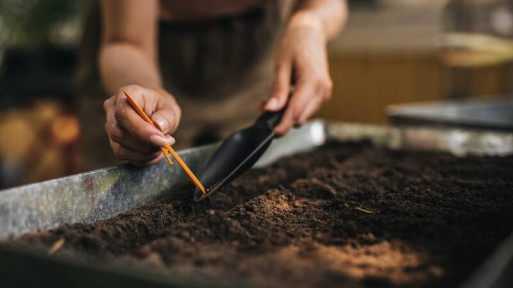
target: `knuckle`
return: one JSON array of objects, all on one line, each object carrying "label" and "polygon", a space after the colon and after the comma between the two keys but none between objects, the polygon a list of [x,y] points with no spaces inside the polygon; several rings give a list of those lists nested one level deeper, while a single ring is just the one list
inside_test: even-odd
[{"label": "knuckle", "polygon": [[119,148],[115,150],[115,153],[116,157],[120,158],[118,159],[124,160],[126,157],[126,153],[124,153],[122,149]]},{"label": "knuckle", "polygon": [[123,94],[123,90],[129,90],[131,92],[135,93],[140,92],[140,91],[142,87],[138,85],[134,84],[130,84],[132,85],[128,85],[124,87],[119,90],[121,94],[122,92]]},{"label": "knuckle", "polygon": [[329,76],[325,75],[318,77],[317,82],[319,86],[320,87],[324,89],[328,90],[332,89],[333,83],[332,85],[332,81]]},{"label": "knuckle", "polygon": [[297,117],[297,119],[295,123],[296,124],[298,124],[299,122],[299,124],[304,122],[305,114],[307,113],[303,112]]},{"label": "knuckle", "polygon": [[124,119],[126,116],[126,103],[123,101],[119,101],[121,102],[117,103],[116,108],[115,106],[114,116],[117,120]]},{"label": "knuckle", "polygon": [[315,85],[320,86],[322,81],[322,76],[315,72],[310,72],[305,75],[305,79],[306,79],[311,82],[311,83]]},{"label": "knuckle", "polygon": [[331,98],[331,96],[333,88],[333,83],[329,76],[324,76],[326,77],[322,77],[317,80],[317,85],[319,89],[320,94],[323,100],[327,100]]},{"label": "knuckle", "polygon": [[178,126],[178,121],[179,121],[177,116],[176,113],[170,113],[169,119],[170,123],[170,133],[174,131],[175,131]]},{"label": "knuckle", "polygon": [[167,116],[168,120],[172,127],[173,126],[176,124],[177,120],[177,116],[175,112],[174,111],[170,111],[172,112],[169,112]]},{"label": "knuckle", "polygon": [[125,90],[129,92],[131,92],[130,86],[125,86],[120,88],[119,88],[116,93],[116,97],[120,98],[122,94],[124,97],[124,92]]},{"label": "knuckle", "polygon": [[176,113],[175,112],[176,120],[176,126],[178,126],[180,122],[181,118],[182,112],[181,108],[177,106]]},{"label": "knuckle", "polygon": [[112,152],[114,152],[114,155],[117,149],[118,145],[112,141],[109,141],[109,142]]},{"label": "knuckle", "polygon": [[157,158],[147,161],[144,164],[145,166],[154,165],[160,162],[162,159],[161,157],[157,157]]},{"label": "knuckle", "polygon": [[175,102],[176,112],[179,116],[179,118],[178,116],[179,119],[182,114],[182,110],[180,106]]},{"label": "knuckle", "polygon": [[288,125],[287,126],[283,125],[284,126],[279,127],[276,129],[276,133],[279,135],[283,135],[290,129]]},{"label": "knuckle", "polygon": [[332,94],[331,93],[333,89],[333,81],[329,78],[331,77],[327,77],[326,79],[325,77],[324,83],[323,85],[328,94]]},{"label": "knuckle", "polygon": [[110,109],[110,104],[112,97],[108,99],[103,102],[103,108],[106,114],[107,114]]},{"label": "knuckle", "polygon": [[129,85],[119,88],[116,95],[121,98],[121,97],[125,97],[124,91],[126,91],[132,96],[136,95],[141,94],[144,88],[138,85],[132,84],[130,85]]},{"label": "knuckle", "polygon": [[294,122],[298,122],[300,119],[302,112],[300,109],[294,109],[293,112],[292,117],[294,121]]},{"label": "knuckle", "polygon": [[177,128],[179,126],[181,115],[181,108],[177,106],[175,107],[177,108],[172,111],[174,112],[169,113],[169,119],[171,132],[174,132]]},{"label": "knuckle", "polygon": [[272,94],[277,95],[281,95],[285,94],[287,89],[286,85],[285,85],[280,82],[274,82],[272,86]]},{"label": "knuckle", "polygon": [[161,154],[162,156],[162,152],[160,151],[153,151],[155,152],[151,152],[149,155],[149,156],[151,159],[155,159],[159,157]]},{"label": "knuckle", "polygon": [[332,98],[332,89],[328,90],[324,95],[324,100],[328,100]]},{"label": "knuckle", "polygon": [[115,125],[112,125],[112,126],[108,132],[112,140],[119,143],[119,142],[123,141],[124,137],[124,135],[122,131]]},{"label": "knuckle", "polygon": [[139,94],[143,93],[143,88],[140,86],[136,85],[132,85],[131,90],[132,90],[134,94]]}]

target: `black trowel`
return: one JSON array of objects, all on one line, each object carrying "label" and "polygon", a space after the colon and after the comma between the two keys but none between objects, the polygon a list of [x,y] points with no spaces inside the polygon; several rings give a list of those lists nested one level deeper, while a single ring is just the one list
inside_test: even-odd
[{"label": "black trowel", "polygon": [[203,170],[200,177],[200,181],[206,189],[205,195],[197,188],[194,193],[194,200],[199,201],[204,199],[252,167],[267,149],[275,137],[273,130],[281,120],[287,105],[284,108],[276,112],[267,112],[261,115],[252,126],[236,132],[232,134],[223,141],[220,146],[214,153]]}]

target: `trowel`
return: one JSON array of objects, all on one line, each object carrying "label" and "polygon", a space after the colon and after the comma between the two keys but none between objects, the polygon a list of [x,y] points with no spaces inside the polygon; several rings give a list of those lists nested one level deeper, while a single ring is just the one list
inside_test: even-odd
[{"label": "trowel", "polygon": [[200,181],[206,189],[205,195],[197,187],[194,193],[194,200],[197,202],[204,199],[221,188],[252,167],[267,149],[276,135],[273,130],[281,120],[287,106],[276,112],[265,112],[250,126],[232,134],[223,141],[220,146],[209,160],[202,172],[200,177]]}]

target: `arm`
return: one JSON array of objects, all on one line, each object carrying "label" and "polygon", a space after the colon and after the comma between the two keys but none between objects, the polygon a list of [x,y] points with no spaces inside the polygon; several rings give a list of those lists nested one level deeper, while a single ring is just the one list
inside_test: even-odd
[{"label": "arm", "polygon": [[[107,119],[105,127],[110,139],[111,146],[118,158],[140,165],[146,165],[158,163],[164,156],[157,149],[168,143],[173,144],[174,140],[170,135],[177,127],[181,112],[173,97],[163,89],[158,71],[156,42],[158,14],[158,0],[139,1],[135,0],[110,0],[101,2],[103,30],[99,62],[101,78],[107,90],[112,96],[104,104]],[[123,88],[129,92],[147,114],[162,127],[162,132],[142,120],[130,106],[122,92]]]},{"label": "arm", "polygon": [[292,126],[302,124],[317,111],[321,104],[331,97],[332,84],[328,68],[326,45],[328,41],[338,34],[344,25],[348,15],[348,8],[345,0],[302,0],[298,5],[286,27],[278,48],[275,60],[275,72],[271,95],[264,108],[268,111],[278,111],[286,104],[291,82],[295,83],[294,93],[289,101],[289,105],[279,125],[275,128],[275,132],[280,135],[285,134]]}]

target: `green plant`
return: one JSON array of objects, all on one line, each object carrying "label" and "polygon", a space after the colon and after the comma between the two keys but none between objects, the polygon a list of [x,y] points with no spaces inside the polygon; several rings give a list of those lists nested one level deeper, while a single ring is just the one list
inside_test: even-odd
[{"label": "green plant", "polygon": [[0,0],[0,45],[5,47],[32,48],[39,48],[52,45],[67,44],[76,40],[79,28],[79,12],[82,0]]}]

